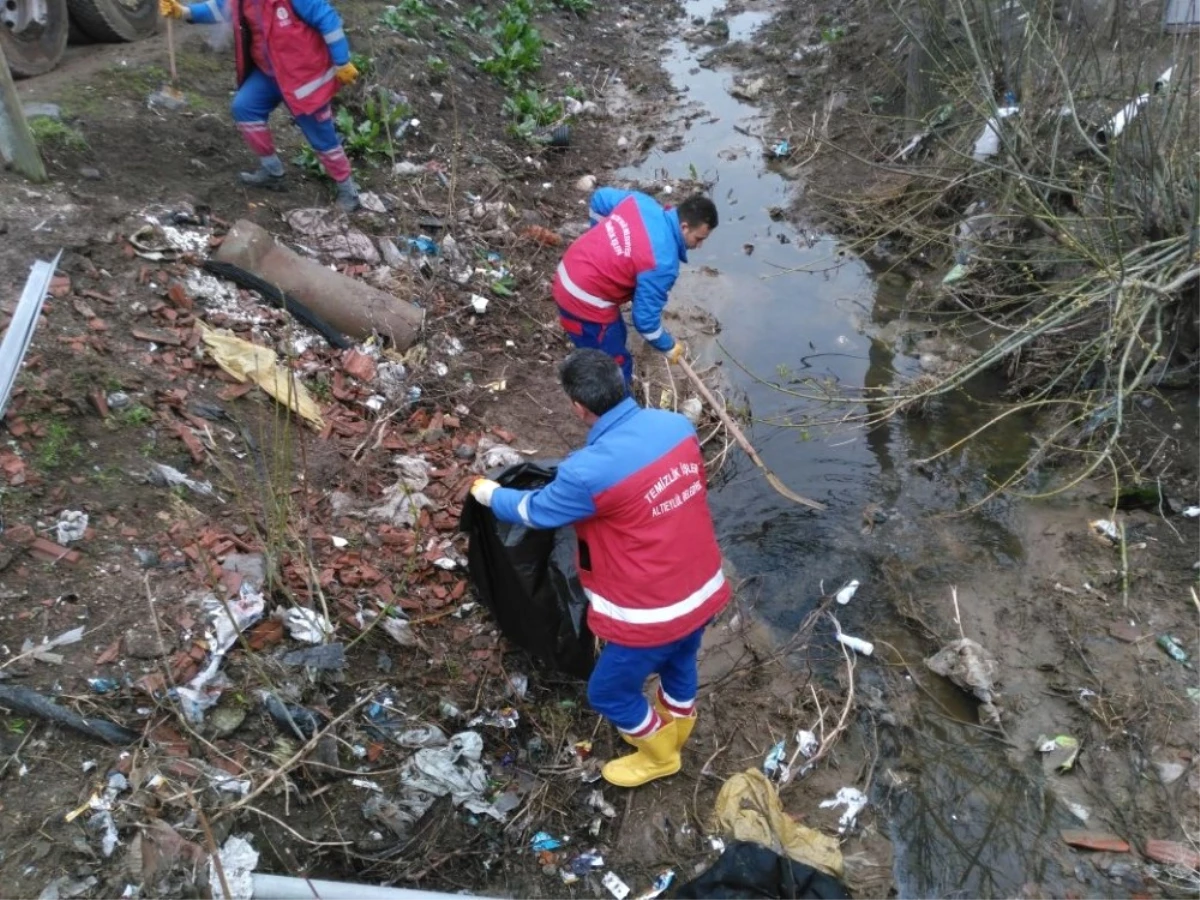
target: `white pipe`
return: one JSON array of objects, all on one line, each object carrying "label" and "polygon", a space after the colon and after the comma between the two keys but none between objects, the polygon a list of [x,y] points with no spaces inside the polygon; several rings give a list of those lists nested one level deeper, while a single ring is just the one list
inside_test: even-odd
[{"label": "white pipe", "polygon": [[327,881],[259,873],[253,873],[253,900],[451,900],[464,895],[429,892],[400,888]]},{"label": "white pipe", "polygon": [[[1095,141],[1103,147],[1109,140],[1116,139],[1136,116],[1140,110],[1150,99],[1150,93],[1144,93],[1130,102],[1113,116],[1103,128],[1096,130]],[[1174,65],[1161,74],[1154,84],[1153,91],[1157,93],[1170,83],[1173,73]]]}]

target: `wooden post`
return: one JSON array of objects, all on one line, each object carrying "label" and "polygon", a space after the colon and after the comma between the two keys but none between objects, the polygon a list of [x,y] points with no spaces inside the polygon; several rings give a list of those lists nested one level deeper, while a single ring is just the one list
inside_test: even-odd
[{"label": "wooden post", "polygon": [[30,180],[43,183],[47,178],[46,171],[25,117],[3,50],[0,45],[0,155]]}]

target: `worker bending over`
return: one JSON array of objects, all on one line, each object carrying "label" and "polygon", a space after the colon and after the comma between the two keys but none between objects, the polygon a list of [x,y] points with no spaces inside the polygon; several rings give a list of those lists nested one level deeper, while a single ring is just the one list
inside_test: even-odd
[{"label": "worker bending over", "polygon": [[627,344],[627,331],[619,307],[630,300],[633,325],[641,336],[674,363],[684,356],[685,346],[664,330],[661,315],[689,249],[697,249],[719,224],[715,203],[702,195],[691,196],[677,208],[666,208],[644,193],[602,187],[594,192],[590,202],[591,228],[570,245],[558,266],[552,290],[559,311],[561,324],[576,347],[601,349],[616,360],[628,385],[632,377],[632,360]]},{"label": "worker bending over", "polygon": [[330,102],[340,86],[352,84],[358,77],[339,15],[326,0],[212,0],[184,5],[177,0],[160,0],[161,15],[200,24],[228,22],[233,26],[238,89],[232,103],[232,115],[245,142],[260,159],[257,171],[240,173],[242,183],[253,186],[278,187],[285,175],[268,123],[269,115],[283,101],[318,157],[322,167],[337,186],[337,204],[348,212],[358,208],[358,189],[352,177],[350,164],[335,128]]},{"label": "worker bending over", "polygon": [[[705,626],[721,611],[730,595],[707,501],[705,466],[694,427],[682,414],[639,407],[628,394],[623,375],[612,357],[593,348],[574,350],[561,366],[560,378],[575,414],[591,427],[585,445],[561,463],[552,482],[539,489],[526,491],[501,487],[493,480],[477,479],[470,493],[503,521],[546,530],[574,524],[578,539],[578,573],[589,602],[588,623],[592,632],[606,642],[587,687],[590,704],[613,723],[637,752],[606,763],[602,776],[615,786],[634,787],[677,772],[681,765],[680,751],[696,724],[697,656]],[[653,707],[644,696],[645,681],[654,673],[661,681]]]}]

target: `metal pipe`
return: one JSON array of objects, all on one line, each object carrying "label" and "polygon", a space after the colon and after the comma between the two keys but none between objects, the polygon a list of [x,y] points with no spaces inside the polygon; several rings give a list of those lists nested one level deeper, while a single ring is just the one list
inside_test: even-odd
[{"label": "metal pipe", "polygon": [[252,900],[455,900],[465,895],[439,893],[401,888],[327,881],[259,873],[253,873]]}]

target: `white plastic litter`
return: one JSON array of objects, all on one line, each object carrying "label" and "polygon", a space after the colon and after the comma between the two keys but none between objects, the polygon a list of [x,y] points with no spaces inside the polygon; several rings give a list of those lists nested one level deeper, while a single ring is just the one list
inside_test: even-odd
[{"label": "white plastic litter", "polygon": [[71,510],[63,510],[60,515],[56,528],[57,532],[57,542],[61,545],[66,545],[82,539],[86,532],[89,522],[89,518],[86,512]]},{"label": "white plastic litter", "polygon": [[481,315],[485,313],[489,304],[489,298],[473,293],[470,297],[471,306],[475,313]]},{"label": "white plastic litter", "polygon": [[703,411],[702,401],[698,398],[694,397],[689,397],[682,402],[679,407],[680,411],[693,425],[697,425],[701,418]]},{"label": "white plastic litter", "polygon": [[21,650],[21,655],[29,655],[40,661],[52,664],[60,664],[64,661],[62,655],[50,652],[54,648],[77,643],[82,640],[85,628],[81,625],[60,634],[53,638],[44,638],[40,644],[35,644],[28,638],[24,641]]},{"label": "white plastic litter", "polygon": [[258,852],[244,839],[236,836],[230,836],[219,852],[220,862],[230,893],[227,899],[214,861],[210,859],[208,863],[209,886],[214,900],[250,900],[253,896],[253,873],[259,858]]},{"label": "white plastic litter", "polygon": [[854,825],[857,815],[869,802],[865,794],[853,787],[842,787],[834,799],[821,802],[819,808],[836,808],[845,804],[846,810],[839,819],[839,834],[844,833]]},{"label": "white plastic litter", "polygon": [[839,632],[836,637],[839,643],[864,656],[872,656],[874,648],[873,643],[862,639]]},{"label": "white plastic litter", "polygon": [[322,643],[328,639],[333,633],[333,629],[328,620],[313,610],[300,607],[295,607],[290,609],[284,614],[283,621],[291,637],[296,640],[314,645]]},{"label": "white plastic litter", "polygon": [[614,872],[610,871],[603,876],[602,883],[604,886],[616,900],[624,900],[630,893],[630,889],[626,883],[618,876]]},{"label": "white plastic litter", "polygon": [[198,482],[186,476],[178,470],[166,464],[156,463],[154,467],[157,472],[166,482],[168,486],[184,485],[196,493],[208,496],[213,495],[213,487],[209,481]]},{"label": "white plastic litter", "polygon": [[1185,509],[1182,514],[1185,518],[1200,518],[1200,506],[1192,506]]},{"label": "white plastic litter", "polygon": [[207,618],[206,639],[213,654],[220,655],[229,650],[236,641],[239,634],[259,620],[264,612],[265,600],[262,594],[251,587],[248,582],[243,581],[237,597],[224,604],[210,593],[201,600],[202,612]]},{"label": "white plastic litter", "polygon": [[1014,106],[999,108],[995,116],[990,117],[986,123],[973,148],[973,160],[981,161],[995,155],[999,150],[1000,143],[999,122],[1004,119],[1019,112],[1019,107]]},{"label": "white plastic litter", "polygon": [[840,605],[847,605],[853,597],[860,584],[859,580],[852,580],[839,590],[835,596],[836,602]]},{"label": "white plastic litter", "polygon": [[814,732],[806,730],[799,730],[796,735],[796,738],[801,754],[807,758],[812,756],[819,748],[820,744]]},{"label": "white plastic litter", "polygon": [[1120,531],[1117,525],[1113,521],[1106,519],[1098,519],[1089,523],[1093,532],[1115,543],[1120,540]]}]

